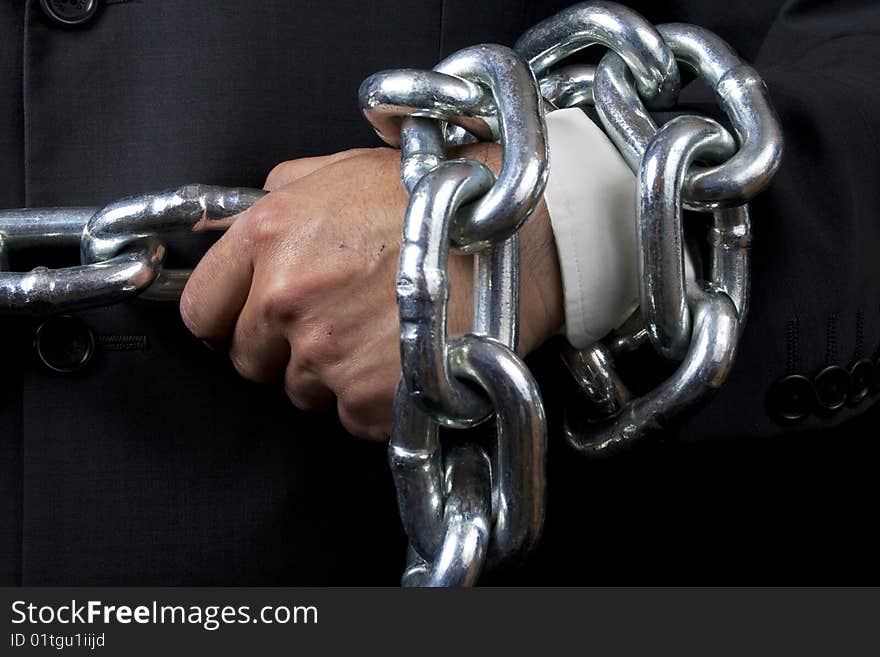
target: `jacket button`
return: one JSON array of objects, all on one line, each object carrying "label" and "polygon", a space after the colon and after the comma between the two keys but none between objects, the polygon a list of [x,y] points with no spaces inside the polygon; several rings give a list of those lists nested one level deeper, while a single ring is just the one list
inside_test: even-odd
[{"label": "jacket button", "polygon": [[814,379],[814,385],[817,401],[822,410],[832,412],[841,408],[846,402],[852,386],[851,378],[849,372],[840,366],[832,365],[821,371]]},{"label": "jacket button", "polygon": [[44,321],[36,330],[34,346],[37,357],[45,367],[56,373],[71,374],[82,370],[90,363],[95,351],[95,336],[87,324],[78,318],[70,316],[57,316]]},{"label": "jacket button", "polygon": [[99,0],[40,0],[41,7],[47,16],[61,24],[68,25],[80,25],[90,20],[95,14],[99,6]]},{"label": "jacket button", "polygon": [[864,400],[873,389],[875,381],[875,367],[873,362],[868,359],[863,359],[858,361],[851,367],[850,372],[852,387],[849,398],[849,403],[855,405]]},{"label": "jacket button", "polygon": [[813,384],[807,377],[800,375],[789,375],[775,383],[770,390],[767,403],[769,413],[778,420],[793,422],[800,421],[809,415],[815,402],[815,392]]}]

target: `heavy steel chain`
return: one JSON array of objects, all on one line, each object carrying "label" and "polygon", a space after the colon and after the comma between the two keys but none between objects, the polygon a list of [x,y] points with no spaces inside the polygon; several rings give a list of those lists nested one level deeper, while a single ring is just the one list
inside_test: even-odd
[{"label": "heavy steel chain", "polygon": [[[568,348],[565,357],[591,408],[577,422],[567,417],[566,430],[571,443],[586,454],[606,453],[665,426],[685,409],[704,400],[727,379],[748,312],[750,219],[747,202],[766,187],[779,165],[782,151],[782,133],[760,77],[714,34],[690,25],[663,25],[656,29],[634,11],[612,2],[582,2],[538,24],[521,37],[515,47],[539,79],[539,94],[554,108],[594,104],[604,128],[638,177],[637,223],[640,281],[640,309],[621,331],[581,352]],[[523,554],[533,541],[517,541],[512,550],[499,494],[509,418],[541,407],[537,393],[491,391],[488,380],[462,370],[461,345],[507,344],[504,352],[530,390],[535,386],[510,349],[516,345],[501,319],[495,328],[483,317],[489,311],[478,302],[474,336],[447,341],[445,318],[447,292],[446,261],[449,246],[479,253],[478,298],[488,298],[492,280],[516,280],[516,260],[501,257],[497,241],[511,235],[522,219],[488,219],[487,199],[504,199],[517,217],[527,216],[544,181],[531,187],[530,203],[523,205],[502,183],[508,168],[493,188],[490,174],[474,162],[444,160],[446,146],[478,140],[500,141],[506,168],[525,153],[546,170],[545,160],[512,139],[512,106],[533,94],[527,86],[497,88],[501,75],[474,77],[475,66],[449,66],[444,62],[432,71],[396,70],[371,76],[361,87],[361,107],[383,141],[402,148],[401,177],[410,194],[398,282],[403,378],[398,388],[390,456],[404,526],[410,539],[409,564],[402,582],[415,585],[472,585],[487,559]],[[680,89],[679,61],[711,85],[737,137],[711,118],[681,115],[659,128],[647,109],[673,109]],[[649,343],[663,356],[679,363],[674,375],[643,396],[634,399],[614,368],[614,354]],[[468,427],[487,416],[486,398],[457,380],[469,379],[489,394],[499,430],[494,463],[474,446],[442,452],[437,427]],[[709,271],[692,284],[685,279],[683,209],[713,213]],[[609,48],[597,67],[581,65],[555,66],[580,50],[596,44]],[[539,125],[546,105],[517,107],[519,126]],[[499,46],[482,46],[457,53],[446,61],[461,61],[507,51]],[[546,447],[532,432],[533,466]],[[491,257],[514,269],[509,278],[501,276]],[[544,489],[531,489],[532,500],[543,502]],[[510,384],[509,374],[497,373],[498,380]],[[543,474],[531,482],[543,486]]]},{"label": "heavy steel chain", "polygon": [[[171,233],[226,229],[231,218],[248,208],[266,193],[260,190],[244,188],[228,188],[194,184],[167,191],[126,198],[103,207],[33,208],[0,211],[0,314],[40,316],[111,305],[136,296],[150,300],[178,299],[190,272],[163,268],[166,248],[160,236]],[[56,249],[70,247],[80,249],[81,265],[57,269],[39,267],[29,272],[9,272],[9,256],[13,251],[35,249]]]},{"label": "heavy steel chain", "polygon": [[[403,377],[398,387],[389,453],[403,523],[410,540],[409,563],[402,580],[404,585],[469,585],[475,582],[487,561],[492,568],[514,563],[535,547],[544,519],[546,430],[542,402],[535,380],[515,352],[518,332],[519,252],[517,232],[541,199],[548,171],[544,121],[536,79],[522,57],[504,46],[482,45],[456,52],[430,71],[394,69],[369,77],[360,88],[361,109],[383,140],[402,149],[401,177],[411,196],[405,219],[397,285]],[[474,326],[469,334],[451,339],[447,336],[446,313],[449,288],[447,265],[450,246],[476,255]],[[448,146],[469,139],[489,139],[502,144],[502,165],[497,177],[484,165],[474,160],[446,159]],[[482,446],[469,444],[444,452],[439,439],[440,426],[461,429],[474,426],[494,417],[496,437],[489,456]],[[468,132],[448,130],[450,124]]]},{"label": "heavy steel chain", "polygon": [[[652,25],[626,7],[612,2],[581,2],[531,28],[515,45],[538,73],[542,94],[558,108],[593,104],[604,128],[638,178],[637,227],[641,307],[620,331],[581,352],[569,348],[563,357],[584,391],[589,409],[567,419],[566,433],[571,444],[586,454],[602,454],[628,445],[650,432],[665,428],[686,409],[703,401],[727,380],[749,309],[751,228],[748,202],[768,185],[781,161],[783,140],[780,126],[761,77],[721,39],[703,28],[682,24]],[[673,108],[680,84],[678,62],[686,66],[711,87],[735,134],[735,138],[715,120],[691,115],[678,116],[659,128],[647,109]],[[647,394],[634,399],[614,368],[614,354],[639,348],[649,342],[660,355],[680,364],[674,374]],[[714,213],[709,236],[709,268],[691,285],[685,279],[682,209]],[[553,67],[569,56],[595,43],[609,48],[597,66],[577,65]]]}]

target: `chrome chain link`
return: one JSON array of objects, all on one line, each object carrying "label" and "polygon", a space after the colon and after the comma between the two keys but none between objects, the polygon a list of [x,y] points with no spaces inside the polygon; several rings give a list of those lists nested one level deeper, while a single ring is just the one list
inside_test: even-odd
[{"label": "chrome chain link", "polygon": [[[404,585],[473,585],[486,563],[492,569],[519,561],[536,545],[544,520],[546,430],[541,396],[532,375],[516,354],[518,324],[519,250],[517,232],[542,197],[548,169],[544,121],[537,81],[523,58],[504,46],[481,45],[456,52],[430,71],[400,70],[381,72],[365,80],[359,93],[362,111],[385,142],[401,146],[401,179],[411,195],[405,218],[397,286],[401,336],[402,379],[398,388],[389,453],[403,523],[410,540],[409,563],[402,580]],[[476,255],[474,324],[469,334],[451,339],[447,336],[446,313],[450,287],[447,265],[450,247]],[[481,423],[494,416],[496,438],[489,456],[482,447],[472,444],[444,452],[439,437],[440,426],[461,429]],[[486,166],[474,160],[446,159],[448,146],[475,140],[499,141],[502,148],[502,165],[497,178]]]},{"label": "chrome chain link", "polygon": [[[170,233],[225,229],[231,218],[247,209],[266,193],[260,190],[192,184],[162,192],[126,198],[102,207],[0,209],[0,314],[40,316],[110,305],[135,297],[158,301],[179,298],[190,272],[163,268],[166,248],[160,236]],[[72,247],[80,249],[81,265],[57,269],[39,267],[29,272],[9,272],[9,256],[12,252],[29,249],[55,249]]]}]

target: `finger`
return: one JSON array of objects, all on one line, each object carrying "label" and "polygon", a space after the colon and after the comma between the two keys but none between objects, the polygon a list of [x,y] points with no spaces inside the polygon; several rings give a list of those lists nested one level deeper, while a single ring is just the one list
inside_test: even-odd
[{"label": "finger", "polygon": [[259,383],[269,383],[281,380],[290,358],[290,345],[283,332],[283,327],[267,318],[264,307],[255,291],[258,287],[255,280],[251,287],[251,291],[236,322],[229,353],[229,357],[239,374],[246,379]]},{"label": "finger", "polygon": [[353,411],[341,402],[337,402],[337,411],[340,422],[347,432],[356,437],[367,440],[379,442],[387,440],[390,436],[390,422],[376,423],[369,418],[365,417],[360,414]]},{"label": "finger", "polygon": [[321,381],[316,374],[303,368],[292,361],[286,369],[284,386],[286,394],[292,403],[298,408],[305,411],[312,411],[324,409],[333,401],[334,395]]},{"label": "finger", "polygon": [[283,162],[275,166],[269,174],[264,185],[264,189],[271,192],[295,181],[305,177],[318,170],[337,162],[364,154],[373,149],[357,148],[322,156],[302,158]]},{"label": "finger", "polygon": [[341,422],[348,432],[358,437],[373,440],[383,440],[389,437],[392,422],[394,393],[400,376],[399,365],[384,364],[370,372],[361,372],[355,381],[346,375],[344,383],[340,376],[343,368],[331,368],[326,374],[327,383],[337,392],[337,411]]},{"label": "finger", "polygon": [[223,344],[232,335],[239,313],[247,298],[253,274],[253,265],[249,250],[242,242],[240,232],[233,227],[222,238],[211,247],[191,274],[180,300],[179,310],[184,323],[195,336],[212,345]]}]

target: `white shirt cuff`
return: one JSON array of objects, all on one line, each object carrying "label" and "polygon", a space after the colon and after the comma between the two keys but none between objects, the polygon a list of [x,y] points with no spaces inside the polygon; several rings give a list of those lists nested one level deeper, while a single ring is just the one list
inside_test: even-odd
[{"label": "white shirt cuff", "polygon": [[[622,324],[637,307],[639,300],[636,224],[637,180],[613,144],[599,127],[579,108],[556,110],[547,116],[548,140],[551,157],[551,171],[544,194],[553,230],[560,263],[566,322],[566,338],[578,350],[588,347]],[[693,281],[694,273],[689,258],[685,252],[685,265],[687,278]]]}]

